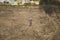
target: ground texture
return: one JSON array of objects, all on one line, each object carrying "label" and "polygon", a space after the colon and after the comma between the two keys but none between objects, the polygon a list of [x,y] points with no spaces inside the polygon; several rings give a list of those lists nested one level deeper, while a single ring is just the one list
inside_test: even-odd
[{"label": "ground texture", "polygon": [[42,10],[41,12],[39,8],[24,8],[10,7],[6,8],[8,7],[1,7],[0,10],[0,40],[60,40],[60,13],[55,13],[55,12],[50,16],[43,11]]}]

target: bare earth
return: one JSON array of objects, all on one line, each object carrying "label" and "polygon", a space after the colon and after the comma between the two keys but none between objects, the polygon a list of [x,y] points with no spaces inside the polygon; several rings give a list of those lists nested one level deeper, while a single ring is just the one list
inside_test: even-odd
[{"label": "bare earth", "polygon": [[40,8],[14,8],[10,7],[12,8],[10,8],[4,7],[0,8],[0,40],[60,40],[60,13],[56,13],[58,14],[54,13],[50,16],[43,11],[42,13],[39,9]]}]

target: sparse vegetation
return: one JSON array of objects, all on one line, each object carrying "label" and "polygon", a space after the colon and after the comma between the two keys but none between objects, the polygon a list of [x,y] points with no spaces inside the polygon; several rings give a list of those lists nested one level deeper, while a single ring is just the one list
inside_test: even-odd
[{"label": "sparse vegetation", "polygon": [[[46,13],[50,15],[51,14],[54,12],[58,12],[60,11],[60,1],[58,0],[40,0],[39,4],[40,2],[39,6],[40,4],[40,6],[45,12]],[[57,10],[58,10],[59,11],[57,11]]]}]

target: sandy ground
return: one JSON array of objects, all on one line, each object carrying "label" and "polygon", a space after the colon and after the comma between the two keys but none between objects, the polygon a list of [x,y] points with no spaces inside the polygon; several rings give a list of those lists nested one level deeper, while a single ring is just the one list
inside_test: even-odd
[{"label": "sandy ground", "polygon": [[43,11],[40,11],[39,8],[9,8],[5,7],[7,8],[3,7],[5,8],[0,8],[0,40],[60,40],[60,15],[58,12],[57,15],[54,13],[50,16]]}]

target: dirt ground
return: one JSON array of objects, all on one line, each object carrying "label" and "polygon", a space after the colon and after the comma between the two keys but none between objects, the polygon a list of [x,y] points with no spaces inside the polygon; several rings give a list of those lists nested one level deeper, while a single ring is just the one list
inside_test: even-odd
[{"label": "dirt ground", "polygon": [[39,8],[15,8],[17,7],[14,8],[10,7],[12,8],[2,7],[0,9],[0,40],[60,40],[60,13],[56,13],[58,14],[54,13],[50,16],[43,11],[40,11]]}]

